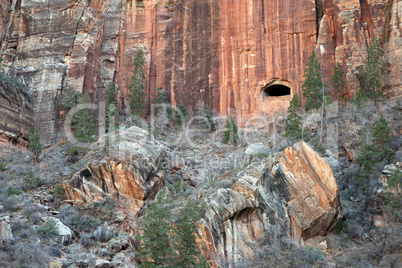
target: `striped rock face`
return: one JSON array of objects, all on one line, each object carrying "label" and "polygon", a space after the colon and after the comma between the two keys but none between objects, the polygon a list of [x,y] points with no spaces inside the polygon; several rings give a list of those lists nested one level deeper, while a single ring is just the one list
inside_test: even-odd
[{"label": "striped rock face", "polygon": [[205,247],[204,253],[218,267],[226,262],[231,263],[242,261],[242,257],[253,257],[255,243],[268,235],[271,239],[285,234],[289,237],[305,241],[313,237],[325,235],[334,227],[343,214],[339,198],[339,190],[331,168],[318,154],[305,143],[301,142],[287,148],[281,153],[273,155],[264,163],[256,163],[251,165],[238,175],[238,179],[231,189],[218,189],[210,199],[203,221],[201,232]]},{"label": "striped rock face", "polygon": [[222,114],[229,114],[246,119],[261,112],[272,114],[286,111],[292,94],[297,93],[300,97],[305,65],[312,51],[316,50],[321,60],[323,78],[329,84],[335,62],[341,62],[347,75],[349,98],[362,85],[363,66],[366,56],[366,46],[374,35],[379,36],[383,44],[386,67],[383,79],[385,95],[394,98],[401,97],[401,20],[401,1],[370,0],[366,1],[352,0],[288,0],[284,1],[262,0],[185,0],[181,1],[165,0],[91,0],[19,1],[1,0],[0,21],[2,63],[3,71],[17,77],[33,91],[35,100],[35,119],[46,142],[51,143],[63,129],[62,125],[65,115],[61,110],[63,95],[70,90],[89,93],[96,105],[103,100],[106,87],[111,80],[118,86],[120,97],[126,97],[132,74],[134,58],[139,50],[144,51],[146,61],[145,72],[147,76],[148,106],[152,103],[156,86],[165,88],[173,105],[182,104],[190,111],[201,101]]},{"label": "striped rock face", "polygon": [[65,190],[66,198],[82,205],[103,200],[107,196],[111,197],[115,201],[116,207],[132,217],[136,216],[146,200],[153,198],[163,186],[163,172],[159,169],[157,164],[164,151],[164,147],[150,136],[145,130],[136,127],[132,127],[124,131],[120,131],[118,135],[123,141],[118,142],[115,146],[106,149],[106,154],[101,140],[97,145],[100,148],[96,148],[85,157],[88,162],[85,168],[74,174],[71,180],[63,184]]}]

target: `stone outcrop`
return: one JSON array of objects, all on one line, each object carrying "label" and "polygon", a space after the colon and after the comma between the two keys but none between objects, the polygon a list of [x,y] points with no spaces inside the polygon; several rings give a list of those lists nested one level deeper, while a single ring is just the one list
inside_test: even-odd
[{"label": "stone outcrop", "polygon": [[89,93],[96,103],[103,101],[105,88],[113,80],[120,90],[119,97],[126,96],[136,53],[141,49],[145,52],[146,64],[148,100],[149,105],[155,94],[154,89],[160,86],[167,89],[171,102],[175,105],[180,103],[192,110],[199,100],[223,114],[230,114],[245,118],[263,112],[270,114],[275,112],[286,111],[291,95],[268,97],[261,92],[266,86],[277,83],[291,88],[291,94],[296,93],[300,95],[304,69],[309,55],[315,49],[322,59],[324,79],[329,83],[335,61],[342,62],[347,73],[350,97],[361,85],[367,44],[374,35],[380,35],[385,50],[386,72],[383,76],[385,95],[396,98],[401,96],[400,35],[400,13],[401,0],[344,0],[292,0],[280,1],[244,0],[143,0],[121,0],[13,1],[2,0],[1,6],[10,5],[8,13],[0,9],[0,30],[5,34],[0,48],[4,59],[3,69],[29,86],[35,94],[35,115],[42,134],[49,142],[60,131],[64,115],[59,105],[65,92],[72,90]]},{"label": "stone outcrop", "polygon": [[10,225],[5,221],[0,221],[0,243],[4,243],[6,241],[14,240],[14,239]]},{"label": "stone outcrop", "polygon": [[[4,81],[0,81],[0,142],[18,146],[22,149],[26,148],[29,135],[33,132],[34,123],[33,120],[33,116],[32,99],[28,93],[18,86],[11,86]],[[6,77],[3,74],[2,77]]]},{"label": "stone outcrop", "polygon": [[48,224],[54,228],[52,228],[53,234],[52,239],[53,239],[57,242],[63,245],[68,245],[70,242],[73,234],[71,230],[58,219],[54,217],[49,217],[46,222],[45,224]]},{"label": "stone outcrop", "polygon": [[256,163],[251,165],[238,175],[239,179],[230,189],[218,189],[209,200],[201,229],[202,237],[205,242],[205,253],[210,260],[214,260],[217,264],[222,265],[226,262],[233,263],[240,261],[245,257],[253,257],[253,246],[265,236],[274,237],[285,235],[305,241],[311,238],[327,234],[334,226],[343,213],[339,198],[339,191],[335,178],[329,165],[305,143],[301,142],[285,149],[282,153],[276,154],[268,159],[265,163]]},{"label": "stone outcrop", "polygon": [[158,166],[160,160],[165,151],[165,147],[155,140],[144,130],[136,127],[132,127],[126,130],[117,132],[119,139],[114,146],[107,148],[102,144],[102,140],[98,143],[96,148],[84,158],[89,161],[85,168],[76,173],[70,181],[64,183],[66,198],[82,205],[93,202],[98,202],[102,200],[107,196],[113,198],[117,207],[132,216],[136,215],[142,207],[145,201],[153,198],[158,191],[163,187],[163,173]]}]

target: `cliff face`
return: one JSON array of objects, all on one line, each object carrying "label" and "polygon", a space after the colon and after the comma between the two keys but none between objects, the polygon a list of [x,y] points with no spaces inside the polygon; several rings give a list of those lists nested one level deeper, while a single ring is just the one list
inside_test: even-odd
[{"label": "cliff face", "polygon": [[0,81],[0,142],[11,144],[19,147],[23,149],[26,148],[28,137],[33,131],[34,120],[33,119],[32,98],[18,86],[12,86],[3,81]]},{"label": "cliff face", "polygon": [[1,49],[5,60],[2,64],[5,71],[17,76],[35,92],[35,117],[44,137],[54,137],[61,127],[62,117],[58,105],[61,96],[68,90],[89,92],[96,102],[103,100],[103,93],[109,81],[114,81],[120,89],[120,96],[125,96],[130,82],[133,59],[140,48],[144,50],[147,62],[146,71],[149,76],[147,86],[149,104],[154,96],[154,88],[160,86],[166,89],[173,104],[181,103],[191,110],[199,101],[209,105],[221,113],[248,117],[263,111],[269,113],[286,110],[290,96],[272,97],[266,86],[271,82],[291,88],[291,94],[297,92],[300,96],[304,66],[311,51],[315,49],[322,58],[324,80],[329,81],[335,61],[343,62],[347,73],[350,91],[359,88],[367,42],[376,34],[380,34],[384,44],[387,69],[384,76],[385,94],[394,97],[400,96],[401,69],[399,60],[400,48],[400,0],[387,1],[383,0],[325,0],[320,1],[306,0],[265,1],[261,0],[209,0],[205,1],[187,0],[147,0],[143,1],[101,0],[36,1],[14,0],[10,5],[7,20],[5,11],[1,13],[0,29],[4,32]]}]

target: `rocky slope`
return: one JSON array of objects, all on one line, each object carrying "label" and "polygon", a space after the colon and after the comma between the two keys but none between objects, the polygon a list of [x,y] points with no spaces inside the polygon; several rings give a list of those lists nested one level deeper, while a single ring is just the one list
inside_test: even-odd
[{"label": "rocky slope", "polygon": [[[205,254],[209,260],[219,266],[227,262],[231,264],[241,262],[240,255],[244,259],[253,257],[252,245],[257,246],[258,241],[269,235],[273,237],[286,236],[299,239],[301,243],[317,236],[326,235],[343,215],[337,183],[330,167],[318,154],[305,143],[301,142],[292,146],[262,162],[252,164],[236,176],[237,182],[230,188],[211,189],[215,192],[210,196],[201,227],[201,239],[205,247]],[[88,164],[73,176],[72,180],[64,183],[65,194],[67,199],[81,205],[99,202],[108,196],[114,199],[117,208],[125,212],[132,221],[138,218],[138,213],[146,202],[151,201],[163,185],[163,172],[157,168],[157,161],[166,149],[158,142],[152,139],[145,143],[138,142],[151,137],[143,130],[136,127],[132,127],[121,133],[126,139],[104,156],[102,149],[93,151],[86,156]],[[123,147],[129,149],[124,151],[118,149]],[[135,234],[140,230],[132,230]]]},{"label": "rocky slope", "polygon": [[1,52],[5,60],[2,64],[4,70],[22,81],[35,93],[35,118],[47,142],[51,141],[61,129],[63,115],[58,104],[66,90],[88,91],[96,102],[103,100],[103,93],[110,80],[119,85],[120,97],[125,95],[130,81],[133,60],[139,48],[145,51],[149,79],[147,86],[149,104],[154,95],[154,88],[159,86],[167,88],[172,104],[180,103],[192,109],[198,101],[208,104],[222,114],[235,114],[244,118],[263,111],[269,113],[287,109],[289,96],[266,98],[261,92],[268,84],[274,82],[292,89],[300,95],[304,66],[311,51],[315,49],[322,58],[323,76],[328,81],[332,73],[335,61],[341,62],[347,72],[350,94],[360,87],[366,46],[374,35],[380,35],[385,51],[386,71],[384,75],[384,88],[386,96],[397,97],[401,95],[400,84],[401,78],[400,57],[401,0],[340,1],[336,0],[290,0],[279,2],[274,1],[218,0],[199,1],[189,0],[138,1],[106,0],[28,1],[16,0],[10,1],[2,0],[0,30],[3,34]]}]

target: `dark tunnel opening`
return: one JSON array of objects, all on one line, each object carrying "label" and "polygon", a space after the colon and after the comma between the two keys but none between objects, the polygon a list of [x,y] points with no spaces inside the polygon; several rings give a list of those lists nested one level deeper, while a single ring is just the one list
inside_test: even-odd
[{"label": "dark tunnel opening", "polygon": [[291,95],[291,89],[288,87],[284,85],[278,84],[273,84],[275,85],[270,85],[263,88],[263,92],[262,92],[264,97],[275,97]]}]

